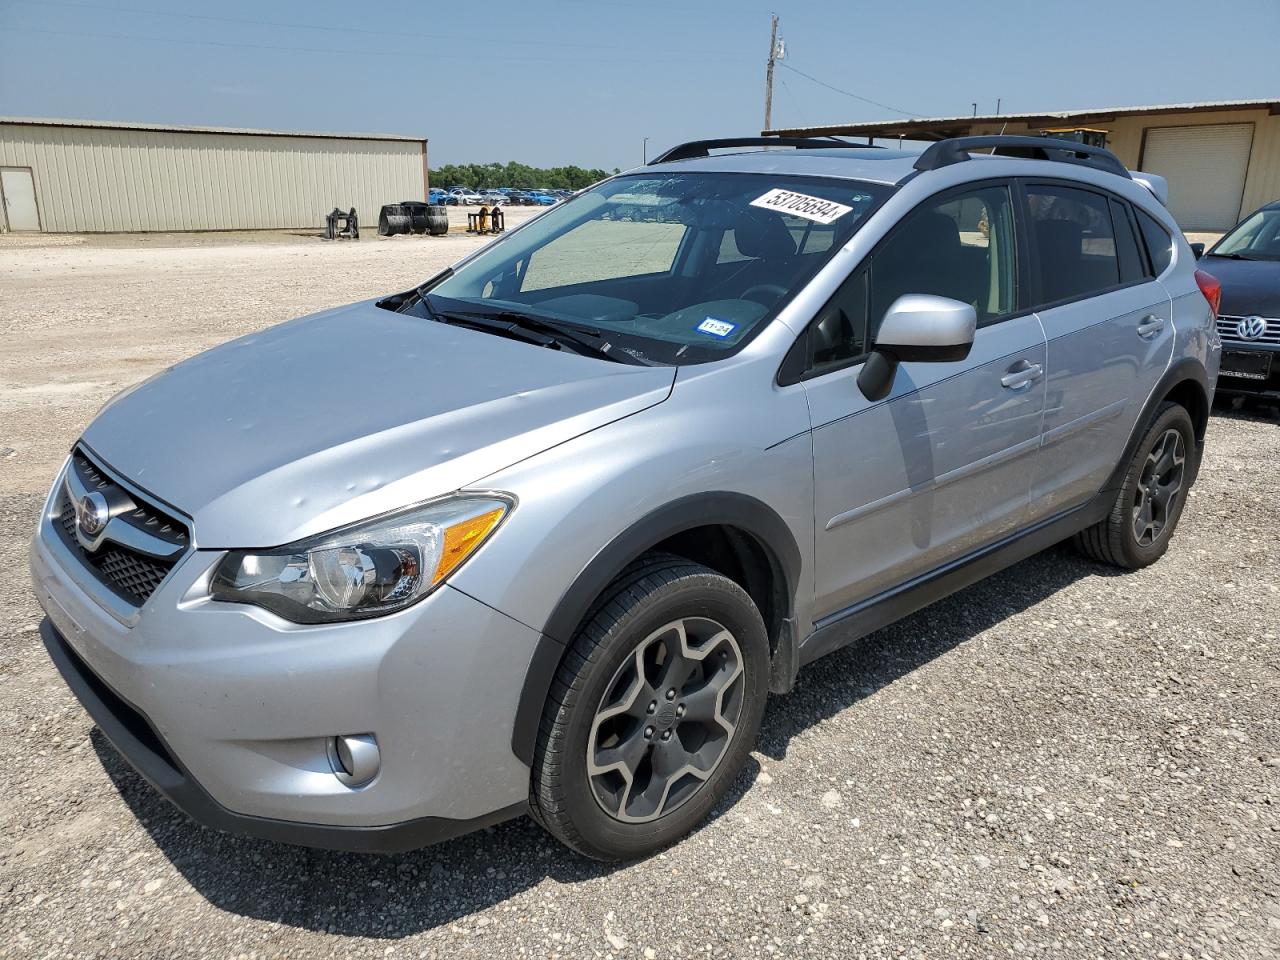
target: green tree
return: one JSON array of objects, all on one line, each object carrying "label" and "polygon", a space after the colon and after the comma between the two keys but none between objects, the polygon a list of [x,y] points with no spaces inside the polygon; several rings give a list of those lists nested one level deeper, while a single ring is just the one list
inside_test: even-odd
[{"label": "green tree", "polygon": [[444,164],[430,172],[430,179],[433,186],[444,188],[463,186],[478,190],[506,187],[518,189],[533,189],[542,188],[579,190],[610,175],[607,171],[597,168],[587,169],[572,165],[552,168],[537,168],[513,161],[505,163],[469,164]]}]

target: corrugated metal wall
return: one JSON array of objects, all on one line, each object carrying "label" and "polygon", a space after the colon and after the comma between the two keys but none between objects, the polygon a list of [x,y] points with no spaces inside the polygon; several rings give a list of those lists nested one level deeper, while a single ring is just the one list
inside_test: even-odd
[{"label": "corrugated metal wall", "polygon": [[[1135,169],[1139,167],[1144,131],[1150,128],[1250,123],[1254,125],[1254,135],[1241,203],[1241,216],[1245,215],[1263,204],[1280,197],[1280,117],[1270,115],[1266,109],[1253,110],[1207,111],[1190,114],[1160,114],[1141,116],[1118,117],[1111,121],[1084,123],[1088,127],[1108,130],[1108,146],[1128,168]],[[974,125],[972,132],[976,134],[999,133],[1022,134],[1039,132],[1020,122],[1010,122],[1006,125]],[[1061,121],[1061,127],[1070,126],[1070,121]]]},{"label": "corrugated metal wall", "polygon": [[117,129],[98,127],[0,124],[0,166],[30,167],[33,171],[42,227],[47,232],[162,231],[319,227],[332,207],[356,207],[363,223],[372,226],[383,203],[424,198],[422,142]]}]

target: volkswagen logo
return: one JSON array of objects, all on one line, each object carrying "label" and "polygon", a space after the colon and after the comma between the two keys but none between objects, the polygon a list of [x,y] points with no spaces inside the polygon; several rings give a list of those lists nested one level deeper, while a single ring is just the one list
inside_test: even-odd
[{"label": "volkswagen logo", "polygon": [[95,491],[87,494],[79,500],[75,507],[78,529],[87,538],[95,537],[104,530],[110,517],[110,512],[108,502],[102,493]]},{"label": "volkswagen logo", "polygon": [[1236,332],[1240,339],[1250,341],[1258,340],[1266,333],[1267,327],[1266,321],[1262,316],[1252,315],[1240,319],[1237,325]]}]

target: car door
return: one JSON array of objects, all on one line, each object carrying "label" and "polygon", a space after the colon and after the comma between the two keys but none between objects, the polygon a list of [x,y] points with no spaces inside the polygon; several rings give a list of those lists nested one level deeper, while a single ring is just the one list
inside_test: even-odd
[{"label": "car door", "polygon": [[1046,518],[1084,502],[1096,494],[1117,465],[1138,414],[1170,362],[1174,338],[1171,301],[1165,288],[1156,280],[1142,250],[1133,213],[1129,203],[1104,191],[1076,183],[1028,182],[1023,185],[1032,267],[1032,291],[1048,343],[1044,437],[1032,495],[1032,519]]},{"label": "car door", "polygon": [[[1043,414],[1045,343],[1038,319],[1019,305],[1015,209],[1009,184],[991,183],[946,193],[923,203],[887,236],[816,317],[803,342],[805,361],[800,375],[810,406],[814,463],[816,614],[820,621],[1010,533],[1025,521]],[[905,293],[931,293],[966,301],[976,307],[980,324],[970,354],[963,362],[903,363],[888,398],[870,402],[859,392],[855,377],[887,307]]]}]

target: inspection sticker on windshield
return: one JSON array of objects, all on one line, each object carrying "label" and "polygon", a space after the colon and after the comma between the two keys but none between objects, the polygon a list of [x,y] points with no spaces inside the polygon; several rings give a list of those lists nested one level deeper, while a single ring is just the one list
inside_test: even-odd
[{"label": "inspection sticker on windshield", "polygon": [[750,201],[750,205],[771,210],[823,224],[830,224],[840,217],[852,211],[852,207],[821,198],[780,189],[773,189],[754,200]]},{"label": "inspection sticker on windshield", "polygon": [[708,316],[695,328],[700,332],[721,338],[728,337],[736,329],[736,325],[730,322]]}]

